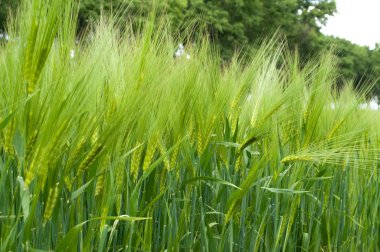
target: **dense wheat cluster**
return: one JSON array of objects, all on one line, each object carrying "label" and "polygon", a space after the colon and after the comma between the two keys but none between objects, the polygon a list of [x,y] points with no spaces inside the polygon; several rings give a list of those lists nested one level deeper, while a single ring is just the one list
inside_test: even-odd
[{"label": "dense wheat cluster", "polygon": [[10,42],[0,45],[0,251],[309,251],[380,251],[379,133],[379,112],[360,109],[358,105],[364,100],[365,92],[354,92],[348,83],[344,89],[335,90],[335,59],[328,53],[301,66],[296,56],[292,56],[277,43],[268,41],[243,64],[237,57],[227,64],[222,64],[205,41],[186,48],[192,59],[172,57],[176,42],[165,29],[151,18],[139,33],[127,29],[121,33],[109,22],[98,23],[83,41],[75,42],[75,5],[70,1],[38,0],[24,4],[20,15],[10,24]]}]

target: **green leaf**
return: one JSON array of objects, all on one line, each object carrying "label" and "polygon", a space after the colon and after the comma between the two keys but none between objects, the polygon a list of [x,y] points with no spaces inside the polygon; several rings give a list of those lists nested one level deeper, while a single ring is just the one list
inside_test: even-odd
[{"label": "green leaf", "polygon": [[6,126],[15,114],[15,111],[11,113],[0,122],[0,130]]},{"label": "green leaf", "polygon": [[227,209],[228,209],[225,221],[225,223],[228,223],[238,209],[239,204],[241,203],[242,199],[249,190],[255,183],[260,173],[260,167],[262,167],[267,158],[263,157],[260,161],[251,168],[246,179],[243,181],[240,187],[242,189],[238,190],[235,190],[228,199],[227,202]]},{"label": "green leaf", "polygon": [[154,199],[150,201],[148,205],[141,211],[141,215],[145,215],[149,210],[150,207],[156,202],[166,193],[169,188],[170,187],[167,187],[159,193]]},{"label": "green leaf", "polygon": [[38,91],[36,91],[36,92],[32,94],[27,98],[21,102],[20,103],[17,107],[0,122],[0,130],[4,128],[15,115],[18,110],[23,106],[27,104],[34,96]]},{"label": "green leaf", "polygon": [[51,250],[44,250],[32,248],[28,246],[27,249],[24,247],[25,251],[34,252],[51,252]]},{"label": "green leaf", "polygon": [[219,142],[215,144],[220,145],[222,145],[226,147],[240,148],[241,145],[237,143],[231,142]]},{"label": "green leaf", "polygon": [[275,188],[261,187],[262,189],[267,190],[274,193],[281,194],[297,194],[310,193],[310,191],[302,191],[290,189]]},{"label": "green leaf", "polygon": [[102,220],[111,220],[128,221],[130,222],[146,220],[151,220],[151,218],[137,217],[132,217],[125,215],[121,216],[97,217],[83,222],[75,226],[66,234],[62,240],[58,242],[57,246],[55,251],[58,252],[75,251],[77,245],[78,235],[81,231],[84,225],[89,222],[91,221]]},{"label": "green leaf", "polygon": [[182,190],[186,185],[187,184],[192,183],[198,181],[210,181],[219,183],[225,185],[230,186],[236,189],[241,190],[242,190],[241,188],[231,183],[221,179],[205,176],[199,176],[201,177],[196,177],[188,180],[184,182],[180,189]]},{"label": "green leaf", "polygon": [[20,192],[21,204],[23,212],[24,219],[28,218],[29,214],[29,205],[30,201],[29,194],[29,188],[26,186],[24,181],[22,177],[18,175],[17,180],[19,181],[20,185]]},{"label": "green leaf", "polygon": [[98,175],[89,180],[89,181],[76,190],[77,191],[72,192],[71,196],[71,200],[74,200],[81,195],[94,180],[96,177],[100,175],[99,173]]}]

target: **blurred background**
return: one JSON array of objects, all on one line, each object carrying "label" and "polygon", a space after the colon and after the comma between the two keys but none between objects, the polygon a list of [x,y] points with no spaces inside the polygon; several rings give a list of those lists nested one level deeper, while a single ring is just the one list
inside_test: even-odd
[{"label": "blurred background", "polygon": [[[170,20],[172,35],[183,38],[185,46],[191,42],[193,38],[199,36],[198,32],[203,31],[218,49],[223,60],[227,61],[238,51],[241,55],[248,54],[261,42],[276,33],[284,41],[291,52],[297,52],[303,61],[307,60],[323,51],[333,49],[338,58],[339,76],[338,85],[343,85],[349,80],[353,80],[353,85],[357,88],[362,88],[371,83],[376,83],[371,93],[373,97],[380,95],[380,42],[380,31],[377,26],[380,22],[380,17],[377,13],[380,8],[380,0],[231,0],[169,0],[165,1],[143,0],[138,1],[124,0],[82,0],[80,4],[78,30],[78,34],[84,33],[91,23],[98,20],[101,16],[111,14],[122,17],[126,24],[131,21],[136,26],[140,25],[149,13],[153,5],[157,7],[157,13]],[[8,16],[16,11],[19,0],[0,0],[0,31],[4,40],[6,33],[6,21]]]}]

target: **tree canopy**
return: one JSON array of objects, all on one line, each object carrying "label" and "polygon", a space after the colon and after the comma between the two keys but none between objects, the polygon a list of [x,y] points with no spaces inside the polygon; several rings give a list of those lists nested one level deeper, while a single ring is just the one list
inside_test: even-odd
[{"label": "tree canopy", "polygon": [[6,22],[10,13],[11,12],[16,10],[18,3],[19,0],[0,0],[0,31],[3,30],[5,30]]}]

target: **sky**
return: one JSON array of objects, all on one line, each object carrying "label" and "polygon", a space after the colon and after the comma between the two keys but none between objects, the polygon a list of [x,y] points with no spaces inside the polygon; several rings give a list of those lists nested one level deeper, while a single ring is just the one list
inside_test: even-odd
[{"label": "sky", "polygon": [[324,34],[331,35],[349,40],[356,44],[369,46],[370,48],[374,48],[376,43],[380,41],[380,0],[336,0],[337,8],[337,12],[333,17],[329,17],[327,25],[321,29]]}]

